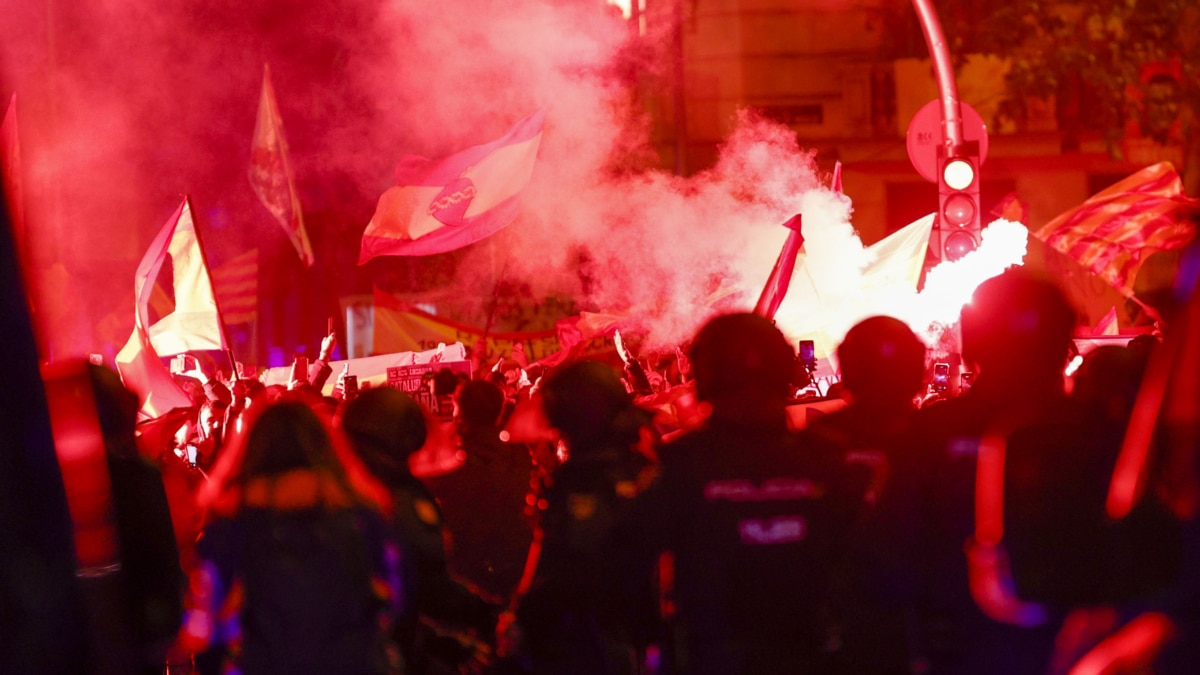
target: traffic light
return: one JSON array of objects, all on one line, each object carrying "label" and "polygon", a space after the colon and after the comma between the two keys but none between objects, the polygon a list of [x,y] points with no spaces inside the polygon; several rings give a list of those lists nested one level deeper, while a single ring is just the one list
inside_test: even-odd
[{"label": "traffic light", "polygon": [[936,252],[943,260],[956,261],[977,248],[981,240],[981,218],[979,194],[979,156],[977,143],[967,143],[941,158],[938,179],[940,197],[937,227],[935,231],[937,242]]}]

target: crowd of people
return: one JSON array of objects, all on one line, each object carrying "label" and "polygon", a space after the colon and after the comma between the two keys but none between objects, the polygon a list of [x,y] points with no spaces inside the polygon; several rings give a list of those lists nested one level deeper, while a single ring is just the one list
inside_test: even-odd
[{"label": "crowd of people", "polygon": [[[836,353],[844,408],[799,426],[789,411],[809,372],[783,334],[763,316],[735,313],[713,317],[670,361],[670,375],[619,347],[621,366],[581,360],[534,375],[511,359],[470,378],[433,378],[434,397],[448,397],[456,464],[438,475],[413,473],[414,458],[444,426],[437,411],[394,387],[356,389],[339,373],[332,396],[321,395],[337,336],[325,336],[317,359],[285,388],[236,378],[226,384],[203,364],[181,370],[192,386],[196,409],[134,430],[136,408],[120,385],[106,378],[105,396],[125,403],[103,407],[122,552],[140,558],[122,571],[132,586],[124,659],[106,659],[144,672],[369,674],[426,673],[564,674],[1095,675],[1102,673],[1195,673],[1199,659],[1196,512],[1180,496],[1196,475],[1159,480],[1163,468],[1150,461],[1141,495],[1127,516],[1115,518],[1105,509],[1144,374],[1160,349],[1156,337],[1090,351],[1074,376],[1066,376],[1076,315],[1053,282],[1015,268],[980,285],[961,317],[962,361],[976,377],[970,387],[929,387],[932,355],[907,325],[891,317],[869,317],[849,330]],[[673,387],[692,394],[702,414],[664,424],[651,405]],[[515,437],[506,426],[533,408],[552,432],[543,438]],[[162,489],[145,483],[146,469],[157,469]],[[137,476],[138,504],[129,499],[128,476]]]}]

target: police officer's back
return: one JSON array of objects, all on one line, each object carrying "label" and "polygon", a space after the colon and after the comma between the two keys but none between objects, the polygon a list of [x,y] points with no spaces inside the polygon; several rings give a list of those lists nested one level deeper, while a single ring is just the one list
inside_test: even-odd
[{"label": "police officer's back", "polygon": [[533,468],[527,446],[501,442],[498,424],[505,401],[503,392],[495,385],[484,380],[472,380],[459,385],[454,398],[454,415],[463,462],[455,471],[425,480],[441,507],[450,544],[447,548],[451,570],[487,595],[507,602],[519,582],[532,536],[532,522],[525,515]]},{"label": "police officer's back", "polygon": [[837,351],[841,380],[850,397],[849,407],[811,421],[806,429],[837,448],[847,469],[863,476],[858,515],[848,534],[848,556],[838,571],[835,603],[836,639],[831,642],[828,672],[858,675],[890,675],[909,672],[912,659],[909,647],[909,619],[902,602],[896,602],[891,554],[880,544],[878,502],[885,491],[897,454],[903,451],[900,440],[908,430],[916,410],[915,398],[923,385],[926,347],[905,323],[889,316],[873,316],[859,322],[848,331]]},{"label": "police officer's back", "polygon": [[666,548],[674,559],[674,598],[677,602],[675,664],[681,673],[822,673],[817,661],[825,643],[830,569],[838,555],[838,543],[852,502],[836,457],[789,428],[786,409],[795,355],[784,337],[769,321],[752,314],[732,314],[713,319],[697,334],[692,351],[698,397],[712,405],[712,414],[703,427],[663,447],[661,479],[639,500],[640,537],[646,545]]},{"label": "police officer's back", "polygon": [[964,551],[975,531],[977,456],[984,437],[1009,437],[1020,430],[1046,424],[1064,430],[1078,424],[1078,411],[1065,394],[1063,374],[1076,315],[1058,287],[1040,275],[1017,268],[982,283],[961,313],[963,357],[977,373],[977,380],[968,393],[918,412],[879,512],[892,520],[884,530],[894,536],[894,560],[909,566],[911,586],[896,585],[899,591],[910,591],[921,619],[917,646],[930,661],[930,673],[998,674],[1043,673],[1052,652],[1060,615],[1038,616],[1042,611],[1007,596],[994,596],[986,608],[971,590],[972,568]]},{"label": "police officer's back", "polygon": [[637,649],[645,640],[645,623],[634,617],[650,614],[645,601],[650,592],[635,593],[648,574],[627,573],[622,556],[616,555],[616,538],[650,467],[646,459],[632,449],[650,416],[636,407],[612,368],[597,362],[577,362],[550,376],[543,391],[546,417],[565,442],[570,455],[555,472],[546,496],[548,505],[540,518],[525,576],[513,602],[523,639],[518,656],[528,672],[538,675],[605,675],[633,673]]}]

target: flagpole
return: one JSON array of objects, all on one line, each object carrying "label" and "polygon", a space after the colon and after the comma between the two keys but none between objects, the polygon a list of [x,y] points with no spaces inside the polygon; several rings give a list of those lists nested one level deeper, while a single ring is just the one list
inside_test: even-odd
[{"label": "flagpole", "polygon": [[495,278],[492,296],[492,300],[485,326],[483,337],[485,344],[491,330],[494,320],[494,316],[498,303],[498,297],[500,284],[504,277],[508,266],[509,258],[506,257],[505,262],[501,269],[500,274]]},{"label": "flagpole", "polygon": [[1159,324],[1163,324],[1163,319],[1157,310],[1148,305],[1133,294],[1125,296],[1140,307],[1143,312],[1155,322]]},{"label": "flagpole", "polygon": [[786,294],[794,273],[796,256],[804,241],[801,231],[802,223],[802,214],[795,214],[782,225],[790,231],[754,308],[754,313],[773,321],[776,312]]},{"label": "flagpole", "polygon": [[199,225],[199,220],[193,207],[189,195],[185,195],[184,198],[193,220],[193,231],[196,241],[196,245],[200,252],[200,257],[207,277],[216,311],[219,330],[226,347],[225,352],[230,362],[231,374],[231,380],[236,382],[239,378],[237,371],[237,363],[228,334],[213,281],[213,277],[202,240]]}]

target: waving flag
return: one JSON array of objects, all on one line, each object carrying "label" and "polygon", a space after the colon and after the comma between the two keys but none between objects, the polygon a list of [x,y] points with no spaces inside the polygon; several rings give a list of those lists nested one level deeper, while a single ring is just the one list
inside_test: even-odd
[{"label": "waving flag", "polygon": [[212,269],[212,282],[221,299],[222,317],[226,325],[252,323],[257,317],[258,249],[252,249]]},{"label": "waving flag", "polygon": [[520,195],[532,175],[545,121],[545,111],[540,110],[521,120],[503,137],[490,143],[473,147],[436,161],[413,155],[403,157],[397,169],[397,185],[384,192],[363,235],[359,265],[375,257],[388,255],[423,256],[455,250],[487,237],[511,223],[519,213]]},{"label": "waving flag", "polygon": [[[117,367],[124,383],[142,397],[142,416],[158,417],[175,408],[192,406],[191,400],[179,386],[159,358],[191,350],[212,350],[226,347],[206,265],[194,227],[189,199],[185,199],[160,231],[141,260],[135,278],[135,327],[127,343],[116,357]],[[175,310],[151,326],[149,322],[149,306],[158,274],[169,255],[172,260]]]},{"label": "waving flag", "polygon": [[251,161],[248,174],[253,189],[265,207],[279,222],[304,263],[310,266],[314,263],[313,253],[304,225],[301,207],[294,183],[294,178],[289,161],[287,144],[283,132],[283,127],[270,77],[269,66],[264,66],[263,85],[251,150]]},{"label": "waving flag", "polygon": [[784,223],[784,227],[789,228],[789,234],[755,307],[754,312],[768,319],[773,319],[787,292],[796,264],[796,258],[805,240],[801,233],[801,215],[797,214]]},{"label": "waving flag", "polygon": [[1057,250],[1070,256],[1130,298],[1134,295],[1133,286],[1142,264],[1150,254],[1180,248],[1195,236],[1195,224],[1188,221],[1200,212],[1200,200],[1189,198],[1183,192],[1180,176],[1169,162],[1162,162],[1139,171],[1091,197],[1078,207],[1058,216],[1038,231],[1035,235]]},{"label": "waving flag", "polygon": [[170,356],[194,350],[222,350],[227,348],[211,279],[194,224],[190,202],[185,198],[174,226],[167,252],[172,262],[175,309],[150,327],[149,332],[152,344],[159,356]]},{"label": "waving flag", "polygon": [[934,215],[930,214],[915,221],[868,247],[869,262],[862,272],[862,291],[870,294],[910,291],[917,290],[934,222]]},{"label": "waving flag", "polygon": [[989,212],[990,220],[1002,218],[1014,222],[1018,222],[1024,224],[1029,222],[1029,205],[1021,201],[1019,195],[1015,192],[1010,192],[1003,197]]},{"label": "waving flag", "polygon": [[582,312],[577,315],[557,320],[555,326],[555,330],[560,349],[540,359],[533,364],[549,368],[554,368],[584,356],[589,347],[589,342],[598,337],[611,337],[625,318],[616,315],[588,312]]}]

